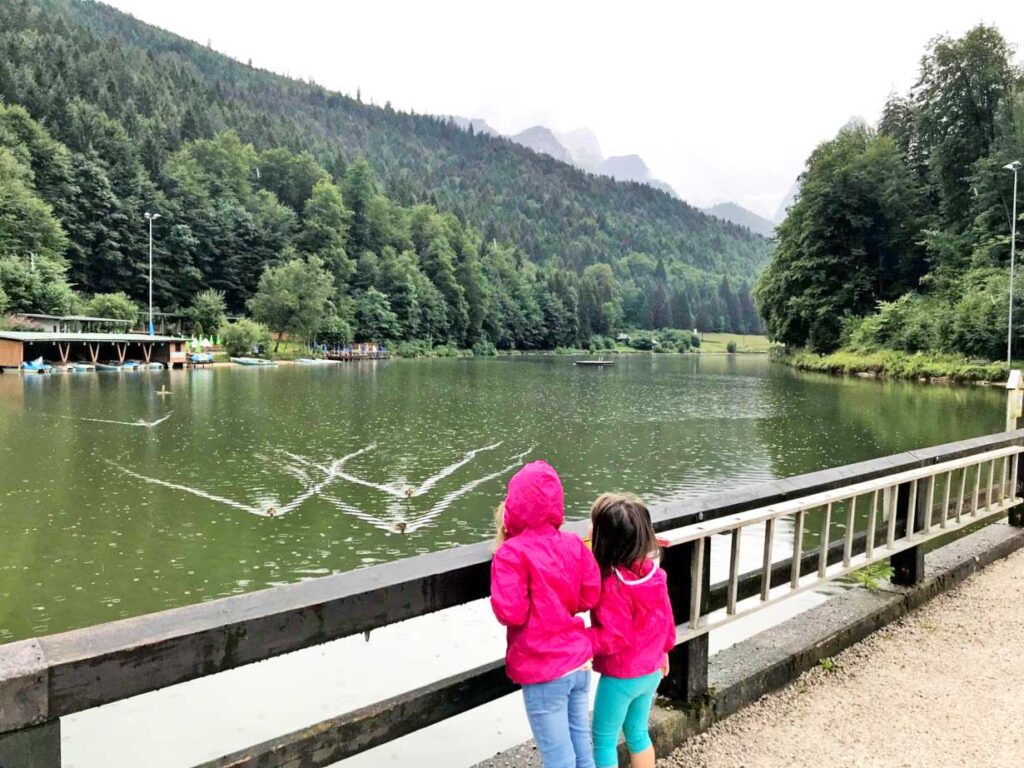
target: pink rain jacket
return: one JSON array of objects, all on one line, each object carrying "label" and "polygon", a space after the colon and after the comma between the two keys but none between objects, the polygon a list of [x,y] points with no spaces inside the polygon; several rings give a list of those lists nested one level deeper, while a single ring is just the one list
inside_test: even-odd
[{"label": "pink rain jacket", "polygon": [[618,568],[603,580],[601,598],[591,614],[593,626],[590,630],[594,654],[594,669],[604,675],[619,678],[633,678],[651,674],[660,668],[667,652],[674,647],[676,630],[668,595],[666,573],[652,560],[646,559],[632,569]]},{"label": "pink rain jacket", "polygon": [[594,607],[600,595],[600,573],[593,556],[578,536],[559,530],[563,520],[563,491],[557,472],[545,462],[537,461],[524,466],[509,482],[504,522],[509,537],[495,554],[491,569],[491,605],[497,620],[507,627],[506,671],[511,680],[520,684],[548,682],[580,668],[592,658],[591,644],[583,619],[575,615]]}]

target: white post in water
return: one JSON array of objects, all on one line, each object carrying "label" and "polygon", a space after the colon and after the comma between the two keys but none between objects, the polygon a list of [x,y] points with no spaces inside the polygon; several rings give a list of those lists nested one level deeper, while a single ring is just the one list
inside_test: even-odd
[{"label": "white post in water", "polygon": [[154,336],[153,309],[153,222],[162,216],[159,214],[154,214],[147,211],[145,217],[149,226],[149,334]]},{"label": "white post in water", "polygon": [[1006,431],[1015,431],[1024,410],[1024,376],[1020,369],[1012,369],[1006,382],[1007,397]]}]

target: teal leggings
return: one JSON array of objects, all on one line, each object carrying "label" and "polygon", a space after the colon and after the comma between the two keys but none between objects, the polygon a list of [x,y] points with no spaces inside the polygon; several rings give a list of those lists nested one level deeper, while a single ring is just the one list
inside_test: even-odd
[{"label": "teal leggings", "polygon": [[597,768],[614,768],[618,765],[617,748],[619,733],[624,732],[627,746],[631,754],[642,752],[652,745],[647,727],[655,693],[662,678],[661,671],[641,677],[624,679],[602,675],[598,683],[593,715],[593,743]]}]

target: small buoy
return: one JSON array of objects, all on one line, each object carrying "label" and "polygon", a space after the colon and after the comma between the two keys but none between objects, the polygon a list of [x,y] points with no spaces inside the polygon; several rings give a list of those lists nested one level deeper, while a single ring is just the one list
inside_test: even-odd
[{"label": "small buoy", "polygon": [[405,533],[407,528],[407,524],[404,520],[396,524],[397,532],[401,533]]},{"label": "small buoy", "polygon": [[407,498],[411,498],[412,497],[414,493],[414,489],[412,488],[406,488],[404,492]]},{"label": "small buoy", "polygon": [[266,513],[267,517],[275,517],[278,511],[276,507],[272,506],[267,508]]}]

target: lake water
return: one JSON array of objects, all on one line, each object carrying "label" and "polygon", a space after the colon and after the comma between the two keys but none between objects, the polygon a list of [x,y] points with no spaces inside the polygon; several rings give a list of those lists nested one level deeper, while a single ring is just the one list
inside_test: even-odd
[{"label": "lake water", "polygon": [[[304,579],[492,537],[494,508],[512,471],[522,461],[545,457],[557,467],[566,485],[568,516],[580,520],[599,491],[626,488],[658,503],[1000,430],[1004,419],[1003,391],[835,378],[802,374],[759,357],[619,356],[614,369],[580,369],[563,357],[445,360],[144,373],[0,377],[0,643]],[[501,657],[503,636],[483,600],[373,632],[372,639],[348,638],[62,718],[64,768],[134,768],[143,753],[150,768],[185,768]],[[529,737],[519,698],[512,695],[344,762],[345,768],[376,768],[382,765],[470,765]],[[712,652],[827,598],[812,591],[743,619],[711,635]],[[725,540],[712,544],[713,580],[723,577]],[[759,541],[743,545],[744,568],[760,562]],[[794,532],[781,528],[776,551],[784,559]],[[813,548],[820,524],[809,520],[804,546]]]},{"label": "lake water", "polygon": [[1002,391],[834,378],[801,374],[757,356],[620,356],[614,368],[588,370],[559,357],[419,361],[185,371],[0,377],[0,642],[59,631],[309,578],[488,538],[493,534],[493,511],[509,475],[522,461],[544,457],[556,466],[566,486],[568,517],[582,518],[595,495],[609,489],[635,490],[651,502],[667,501],[996,431],[1004,419]]}]

